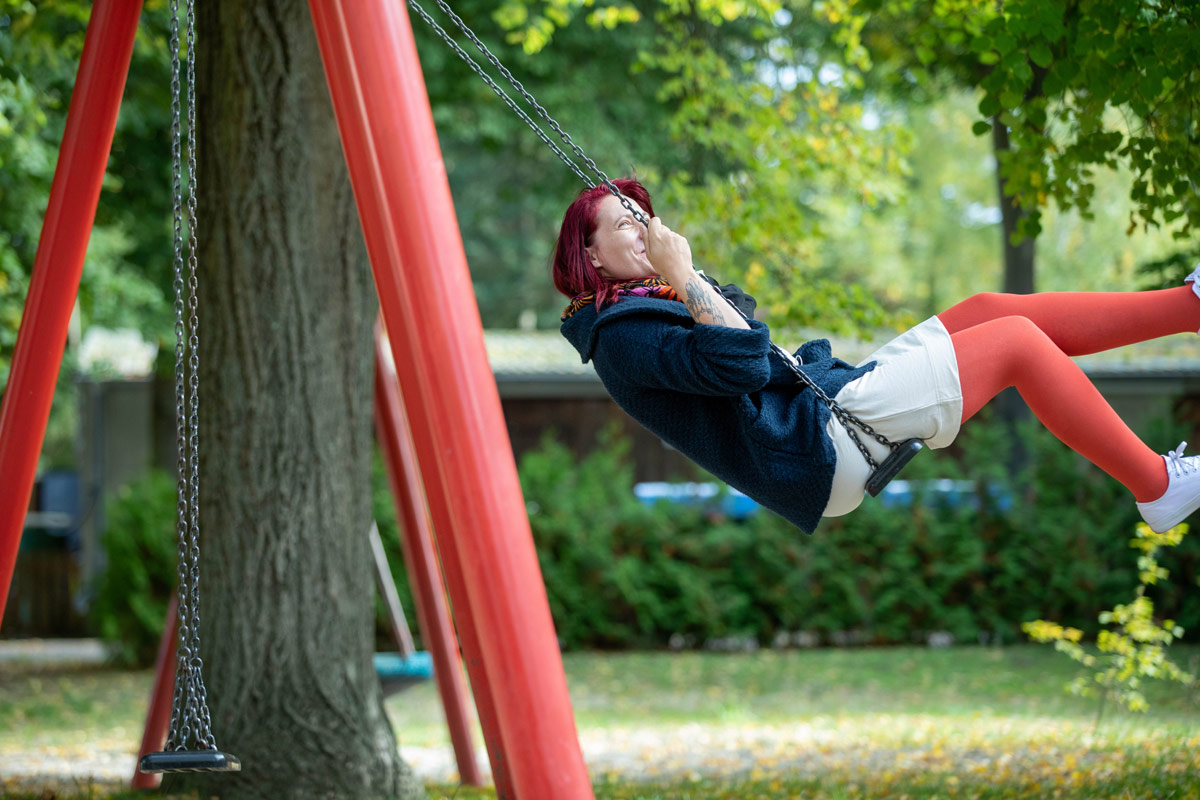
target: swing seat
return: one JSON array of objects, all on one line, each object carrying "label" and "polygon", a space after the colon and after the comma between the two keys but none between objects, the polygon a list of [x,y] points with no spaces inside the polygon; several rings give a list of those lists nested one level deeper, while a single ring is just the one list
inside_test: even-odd
[{"label": "swing seat", "polygon": [[398,653],[375,653],[373,657],[375,668],[385,694],[391,694],[433,678],[433,665],[431,653],[419,650],[408,657]]},{"label": "swing seat", "polygon": [[214,750],[187,751],[178,750],[152,753],[143,756],[139,763],[139,770],[144,773],[189,772],[239,772],[241,768],[240,760],[235,756]]},{"label": "swing seat", "polygon": [[904,466],[924,448],[923,442],[919,439],[913,438],[904,441],[895,446],[868,479],[866,489],[870,496],[877,497],[887,484],[895,477]]}]

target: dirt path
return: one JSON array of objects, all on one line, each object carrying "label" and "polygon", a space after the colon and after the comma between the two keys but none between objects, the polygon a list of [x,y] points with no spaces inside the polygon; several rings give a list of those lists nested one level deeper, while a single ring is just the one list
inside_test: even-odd
[{"label": "dirt path", "polygon": [[[993,774],[1034,771],[1052,755],[1034,747],[1000,753],[969,746],[949,747],[938,745],[899,747],[877,746],[804,723],[788,725],[686,726],[656,729],[612,729],[582,733],[580,742],[593,780],[675,780],[705,777],[764,777],[772,774],[805,775],[858,775],[946,769],[961,773]],[[127,740],[66,746],[0,754],[0,788],[32,790],[59,789],[83,790],[91,786],[119,787],[129,784],[136,757]],[[450,783],[457,781],[458,773],[450,747],[401,746],[402,755],[423,780]],[[481,747],[476,755],[486,775],[488,766],[486,753]],[[1093,758],[1087,753],[1078,753],[1072,763],[1079,766]]]}]

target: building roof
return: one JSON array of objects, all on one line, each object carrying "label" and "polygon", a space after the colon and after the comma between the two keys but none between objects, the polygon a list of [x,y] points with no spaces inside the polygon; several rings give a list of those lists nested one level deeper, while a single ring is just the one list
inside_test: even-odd
[{"label": "building roof", "polygon": [[[591,364],[582,364],[578,352],[556,331],[487,330],[484,336],[491,367],[503,394],[531,396],[587,396],[604,394]],[[1194,334],[1182,334],[1075,359],[1092,380],[1117,380],[1186,379],[1200,381],[1200,343]],[[888,339],[886,335],[867,341],[825,335],[831,342],[834,354],[852,363],[862,360]],[[776,341],[793,351],[801,342],[824,336],[817,330],[786,330],[776,333]]]}]

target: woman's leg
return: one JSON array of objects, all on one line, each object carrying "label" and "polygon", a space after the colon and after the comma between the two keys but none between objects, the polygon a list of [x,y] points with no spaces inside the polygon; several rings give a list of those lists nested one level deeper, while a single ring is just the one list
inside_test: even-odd
[{"label": "woman's leg", "polygon": [[975,414],[984,404],[1007,386],[1015,386],[1038,419],[1064,443],[1123,484],[1140,503],[1159,499],[1167,489],[1168,479],[1164,459],[1152,451],[1126,426],[1080,369],[1041,326],[1023,315],[995,318],[958,331],[951,329],[963,395],[963,422]]},{"label": "woman's leg", "polygon": [[1140,292],[1051,292],[1025,295],[989,293],[972,296],[937,316],[952,334],[1002,317],[1021,316],[1030,319],[1068,356],[1089,354],[1171,334],[1200,331],[1200,301],[1190,284],[1169,289]]}]

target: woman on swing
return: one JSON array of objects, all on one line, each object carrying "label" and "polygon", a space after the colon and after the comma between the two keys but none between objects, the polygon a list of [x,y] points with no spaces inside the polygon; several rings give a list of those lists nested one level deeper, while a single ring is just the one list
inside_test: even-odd
[{"label": "woman on swing", "polygon": [[[650,224],[643,226],[605,185],[583,190],[564,215],[553,264],[555,287],[572,300],[562,314],[562,333],[594,368],[612,397],[633,418],[708,471],[811,534],[822,516],[842,516],[860,505],[870,468],[844,428],[770,347],[767,325],[744,317],[693,269],[689,243],[654,217],[649,192],[636,180],[624,179],[613,183]],[[1179,523],[1200,506],[1200,456],[1183,457],[1184,443],[1163,457],[1153,452],[1124,424],[1070,357],[1200,328],[1200,267],[1178,288],[1146,292],[1007,294],[977,294],[907,331],[854,367],[832,356],[827,340],[808,342],[795,354],[805,373],[837,403],[894,442],[916,437],[933,449],[949,446],[962,424],[1005,387],[1015,386],[1039,420],[1067,445],[1119,481],[1133,494],[1142,517],[1158,533]],[[888,455],[886,446],[858,434],[877,461]]]}]

